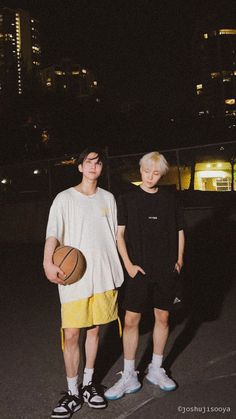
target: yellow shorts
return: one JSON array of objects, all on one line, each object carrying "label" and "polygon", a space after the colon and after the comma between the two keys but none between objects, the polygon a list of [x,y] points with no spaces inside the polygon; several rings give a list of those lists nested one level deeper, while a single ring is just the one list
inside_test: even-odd
[{"label": "yellow shorts", "polygon": [[81,328],[88,327],[96,325],[105,324],[113,321],[118,318],[118,312],[117,301],[118,291],[114,290],[110,290],[105,292],[94,295],[88,298],[77,301],[68,302],[61,305],[61,310],[62,328]]}]

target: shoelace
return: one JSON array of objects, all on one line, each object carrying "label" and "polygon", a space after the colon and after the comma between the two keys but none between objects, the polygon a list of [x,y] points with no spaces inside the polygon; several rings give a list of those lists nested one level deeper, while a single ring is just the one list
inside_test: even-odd
[{"label": "shoelace", "polygon": [[99,395],[100,392],[100,394],[104,392],[104,389],[106,389],[106,387],[100,384],[96,384],[96,386],[95,388],[95,384],[92,383],[91,381],[86,387],[89,389],[93,397],[94,396]]},{"label": "shoelace", "polygon": [[67,392],[61,392],[62,395],[64,395],[60,400],[59,402],[61,406],[67,405],[69,402],[74,401],[78,401],[76,400],[80,397],[76,395],[72,395],[69,391]]},{"label": "shoelace", "polygon": [[60,400],[59,402],[61,406],[67,405],[69,402],[73,400],[73,395],[72,395],[68,392],[61,392],[62,395],[64,395]]}]

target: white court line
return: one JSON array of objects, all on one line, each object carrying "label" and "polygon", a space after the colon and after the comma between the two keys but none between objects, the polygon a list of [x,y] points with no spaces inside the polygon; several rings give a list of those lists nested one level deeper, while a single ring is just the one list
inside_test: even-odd
[{"label": "white court line", "polygon": [[223,356],[215,358],[208,362],[206,365],[213,365],[218,362],[220,362],[220,361],[232,356],[236,355],[236,351],[232,351],[228,353],[223,355]]},{"label": "white court line", "polygon": [[136,406],[137,407],[132,408],[126,412],[123,413],[116,418],[117,419],[124,419],[126,418],[131,414],[138,410],[142,407],[148,403],[153,400],[155,400],[155,397],[152,397],[148,399]]},{"label": "white court line", "polygon": [[130,415],[136,411],[137,411],[144,406],[150,402],[155,400],[158,399],[165,397],[167,392],[163,392],[158,395],[158,396],[156,395],[151,397],[146,400],[145,400],[141,403],[130,409],[120,415],[115,418],[118,419],[124,419],[128,417]]},{"label": "white court line", "polygon": [[[234,373],[223,375],[221,375],[213,377],[206,379],[206,381],[216,380],[226,378],[232,377],[236,376],[236,372],[232,372]],[[203,381],[205,381],[204,379]]]}]

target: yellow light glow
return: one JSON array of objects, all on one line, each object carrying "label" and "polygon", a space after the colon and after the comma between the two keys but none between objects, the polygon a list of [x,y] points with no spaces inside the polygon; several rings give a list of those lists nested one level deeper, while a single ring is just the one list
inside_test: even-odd
[{"label": "yellow light glow", "polygon": [[139,186],[142,182],[143,181],[135,181],[133,182],[130,183],[136,186]]},{"label": "yellow light glow", "polygon": [[226,35],[224,34],[229,35],[236,35],[236,29],[220,29],[219,32],[220,35]]},{"label": "yellow light glow", "polygon": [[97,81],[93,81],[93,85],[96,86],[97,86],[98,82],[97,84]]},{"label": "yellow light glow", "polygon": [[206,39],[208,39],[208,34],[206,32],[204,35],[205,40]]},{"label": "yellow light glow", "polygon": [[222,167],[222,163],[217,163],[217,167],[220,168]]},{"label": "yellow light glow", "polygon": [[208,168],[212,167],[211,166],[211,164],[209,163],[205,166]]},{"label": "yellow light glow", "polygon": [[201,178],[215,178],[220,177],[218,178],[223,178],[228,176],[227,172],[215,170],[204,170],[206,171],[201,171],[197,172],[197,175]]},{"label": "yellow light glow", "polygon": [[79,69],[78,71],[72,71],[72,75],[79,75],[80,73]]},{"label": "yellow light glow", "polygon": [[68,165],[74,165],[76,161],[77,160],[73,157],[70,159],[66,160],[62,160],[62,161],[55,164],[55,166]]},{"label": "yellow light glow", "polygon": [[197,84],[196,86],[197,90],[199,90],[203,88],[203,85],[201,84]]},{"label": "yellow light glow", "polygon": [[211,74],[211,78],[214,79],[215,78],[219,78],[221,74],[219,73],[221,72],[212,72]]},{"label": "yellow light glow", "polygon": [[85,74],[87,73],[86,69],[82,69],[82,73]]},{"label": "yellow light glow", "polygon": [[235,99],[233,98],[229,99],[227,99],[225,100],[225,104],[232,105],[236,104],[235,103]]}]

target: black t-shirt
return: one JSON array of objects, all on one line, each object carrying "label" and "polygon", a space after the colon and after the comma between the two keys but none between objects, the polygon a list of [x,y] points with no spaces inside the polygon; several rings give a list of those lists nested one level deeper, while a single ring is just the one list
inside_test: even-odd
[{"label": "black t-shirt", "polygon": [[178,256],[178,231],[183,229],[183,216],[182,211],[178,202],[176,190],[168,187],[159,187],[157,193],[148,193],[139,187],[121,196],[118,200],[118,225],[122,226],[126,226],[125,233],[125,239],[129,256],[133,263],[142,267],[146,273],[146,278],[152,281],[167,280],[173,276],[174,267]]}]

